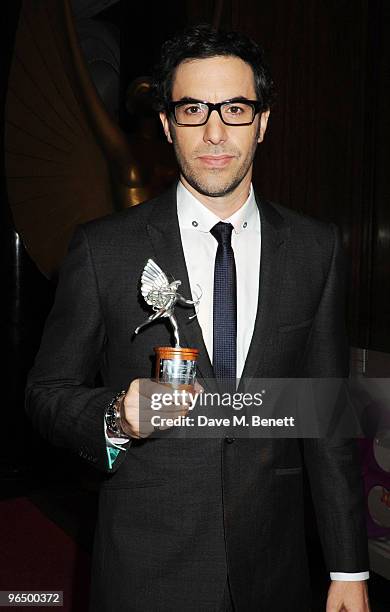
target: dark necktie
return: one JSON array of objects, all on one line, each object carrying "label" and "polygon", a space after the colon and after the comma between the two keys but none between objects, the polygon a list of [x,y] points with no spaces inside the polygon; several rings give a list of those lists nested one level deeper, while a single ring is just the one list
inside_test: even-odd
[{"label": "dark necktie", "polygon": [[231,236],[233,227],[230,223],[218,222],[210,231],[218,243],[215,261],[214,278],[213,311],[213,367],[215,375],[218,380],[232,381],[235,386],[236,372],[237,299],[236,290],[236,269],[234,255],[231,243]]}]

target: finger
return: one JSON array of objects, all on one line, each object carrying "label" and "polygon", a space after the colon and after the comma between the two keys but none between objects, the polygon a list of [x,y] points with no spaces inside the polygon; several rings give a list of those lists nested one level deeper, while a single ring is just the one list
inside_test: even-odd
[{"label": "finger", "polygon": [[204,389],[198,381],[199,380],[195,380],[194,389],[196,393],[203,393],[204,391]]},{"label": "finger", "polygon": [[151,379],[142,379],[139,389],[139,395],[149,401],[151,400],[155,403],[159,402],[163,402],[167,405],[174,402],[178,403],[182,398],[184,391],[178,387],[172,385],[168,383],[163,383],[157,382]]},{"label": "finger", "polygon": [[154,397],[150,398],[142,396],[139,396],[138,403],[139,408],[144,411],[150,409],[154,411],[160,411],[162,410],[174,412],[179,409],[183,407],[188,408],[193,405],[193,398],[185,394],[181,395],[174,397],[169,395],[161,397]]}]

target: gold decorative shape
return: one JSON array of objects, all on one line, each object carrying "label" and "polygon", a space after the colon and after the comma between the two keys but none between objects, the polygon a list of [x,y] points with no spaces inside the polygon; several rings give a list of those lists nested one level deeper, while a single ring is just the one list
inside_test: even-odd
[{"label": "gold decorative shape", "polygon": [[30,255],[44,274],[50,276],[57,270],[65,254],[70,237],[76,225],[139,202],[149,196],[141,168],[135,159],[124,134],[107,112],[90,78],[78,43],[71,12],[69,0],[23,0],[16,36],[14,53],[10,71],[6,105],[5,151],[8,197],[15,225]]}]

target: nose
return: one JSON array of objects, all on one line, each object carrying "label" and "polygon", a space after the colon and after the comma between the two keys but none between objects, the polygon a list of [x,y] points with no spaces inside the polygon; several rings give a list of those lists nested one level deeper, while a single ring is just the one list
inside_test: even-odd
[{"label": "nose", "polygon": [[204,131],[203,140],[208,143],[215,144],[219,144],[227,139],[227,135],[226,126],[222,121],[217,111],[214,109],[210,114],[208,121],[204,127]]}]

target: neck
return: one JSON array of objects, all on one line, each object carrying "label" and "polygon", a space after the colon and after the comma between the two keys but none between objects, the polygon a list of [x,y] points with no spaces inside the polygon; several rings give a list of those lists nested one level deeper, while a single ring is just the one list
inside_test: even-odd
[{"label": "neck", "polygon": [[186,180],[184,176],[180,175],[180,180],[190,193],[207,208],[222,220],[230,217],[231,216],[244,205],[249,196],[251,180],[251,173],[248,173],[237,187],[231,192],[225,195],[216,197],[208,196],[200,193],[193,188]]}]

